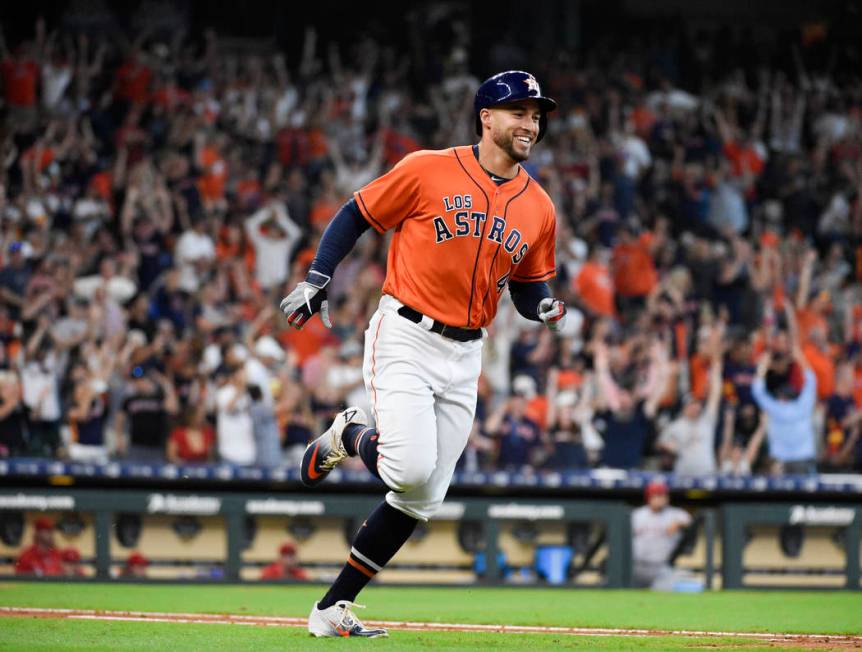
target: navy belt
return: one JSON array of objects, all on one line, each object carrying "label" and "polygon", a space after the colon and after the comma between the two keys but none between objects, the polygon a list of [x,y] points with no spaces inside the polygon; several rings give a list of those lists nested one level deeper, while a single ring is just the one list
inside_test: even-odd
[{"label": "navy belt", "polygon": [[[449,326],[438,321],[434,320],[430,330],[450,339],[462,342],[473,341],[482,337],[482,330]],[[419,311],[404,305],[397,310],[398,314],[408,320],[417,324],[421,323],[424,316]]]}]

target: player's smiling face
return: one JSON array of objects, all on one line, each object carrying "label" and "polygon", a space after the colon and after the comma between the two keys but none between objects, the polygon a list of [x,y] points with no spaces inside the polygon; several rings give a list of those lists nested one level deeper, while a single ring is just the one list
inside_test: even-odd
[{"label": "player's smiling face", "polygon": [[538,136],[541,113],[538,103],[532,99],[498,106],[488,109],[491,140],[515,162],[521,162],[528,159],[532,148]]}]

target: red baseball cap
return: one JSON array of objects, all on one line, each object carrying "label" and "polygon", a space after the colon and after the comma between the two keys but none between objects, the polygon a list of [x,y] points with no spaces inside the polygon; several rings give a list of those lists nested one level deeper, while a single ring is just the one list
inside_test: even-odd
[{"label": "red baseball cap", "polygon": [[150,562],[149,559],[139,552],[134,552],[127,558],[126,565],[129,567],[138,565],[139,566],[148,566]]},{"label": "red baseball cap", "polygon": [[648,502],[654,495],[666,495],[669,493],[669,489],[666,483],[663,479],[657,478],[651,480],[647,485],[645,489],[645,498]]},{"label": "red baseball cap", "polygon": [[292,542],[287,542],[282,544],[278,551],[280,555],[296,555],[296,547]]},{"label": "red baseball cap", "polygon": [[65,548],[61,553],[62,561],[70,563],[75,563],[80,562],[81,558],[79,551],[74,548]]},{"label": "red baseball cap", "polygon": [[34,527],[36,531],[43,530],[53,530],[55,526],[54,522],[50,517],[43,516],[36,519],[34,523]]}]

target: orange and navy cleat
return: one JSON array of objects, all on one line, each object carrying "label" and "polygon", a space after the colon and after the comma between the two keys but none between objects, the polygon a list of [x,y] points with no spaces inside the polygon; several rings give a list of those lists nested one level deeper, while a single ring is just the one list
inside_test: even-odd
[{"label": "orange and navy cleat", "polygon": [[363,410],[357,407],[349,407],[337,415],[329,429],[310,443],[305,452],[302,460],[300,469],[301,481],[305,486],[314,487],[324,480],[330,471],[347,458],[348,454],[342,442],[342,434],[347,425],[354,424],[366,426],[368,422],[367,417]]}]

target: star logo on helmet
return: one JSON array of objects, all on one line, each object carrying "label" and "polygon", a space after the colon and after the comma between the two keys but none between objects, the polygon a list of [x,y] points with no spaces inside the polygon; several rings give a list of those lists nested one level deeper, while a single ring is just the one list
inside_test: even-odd
[{"label": "star logo on helmet", "polygon": [[530,74],[525,80],[527,87],[528,91],[535,91],[536,94],[539,95],[541,94],[540,86],[536,79]]}]

